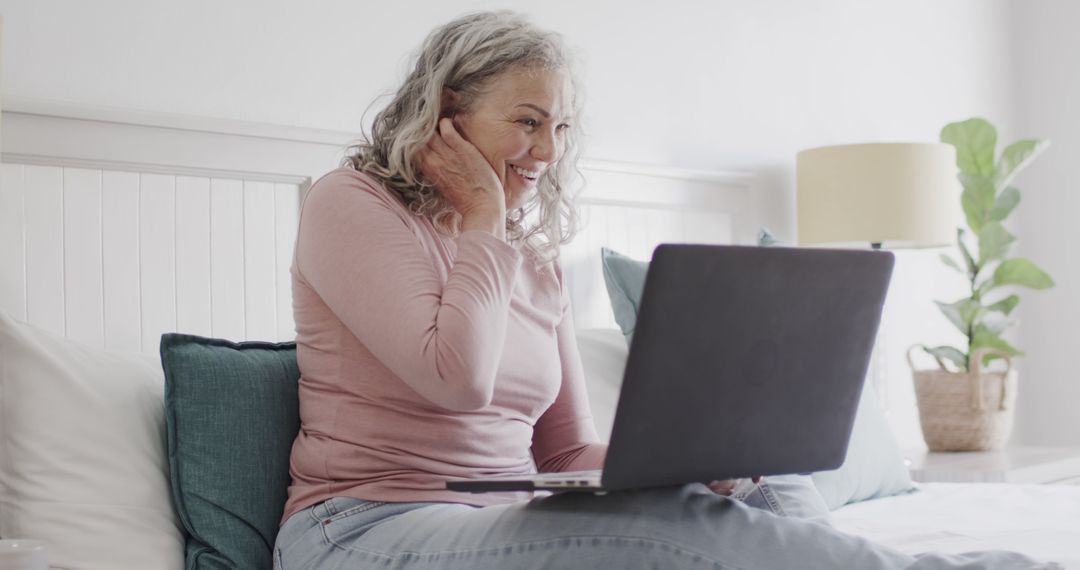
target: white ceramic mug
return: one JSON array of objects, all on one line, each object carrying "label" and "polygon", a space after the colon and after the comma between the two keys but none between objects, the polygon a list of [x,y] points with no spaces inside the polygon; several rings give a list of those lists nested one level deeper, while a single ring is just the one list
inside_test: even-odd
[{"label": "white ceramic mug", "polygon": [[47,550],[46,545],[42,540],[5,539],[0,541],[0,570],[48,570]]}]

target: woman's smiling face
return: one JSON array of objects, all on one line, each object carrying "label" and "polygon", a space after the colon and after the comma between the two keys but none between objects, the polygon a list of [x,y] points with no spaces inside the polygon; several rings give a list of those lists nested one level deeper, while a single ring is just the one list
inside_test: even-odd
[{"label": "woman's smiling face", "polygon": [[526,68],[509,71],[495,78],[472,103],[469,109],[454,116],[454,124],[464,138],[478,149],[499,176],[506,194],[507,210],[522,207],[535,190],[538,178],[561,158],[565,149],[572,109],[570,85],[565,73],[558,69]]}]

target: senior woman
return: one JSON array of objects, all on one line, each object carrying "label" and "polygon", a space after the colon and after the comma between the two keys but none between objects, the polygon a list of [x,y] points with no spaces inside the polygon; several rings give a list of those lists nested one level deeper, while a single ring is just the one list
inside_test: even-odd
[{"label": "senior woman", "polygon": [[729,497],[735,482],[595,495],[567,494],[538,498],[516,493],[470,495],[446,491],[446,481],[483,476],[601,468],[606,450],[593,427],[557,251],[574,234],[574,208],[566,182],[574,167],[575,124],[580,102],[561,41],[510,12],[471,14],[437,29],[425,40],[414,69],[345,166],[314,183],[303,205],[292,273],[299,364],[301,430],[292,449],[289,496],[275,550],[275,566],[281,569],[397,567],[422,568],[866,568],[946,565],[943,558],[916,559],[834,531],[827,525],[775,514],[770,510],[800,511],[800,505],[782,493],[744,482],[742,493],[766,508],[755,508]]}]

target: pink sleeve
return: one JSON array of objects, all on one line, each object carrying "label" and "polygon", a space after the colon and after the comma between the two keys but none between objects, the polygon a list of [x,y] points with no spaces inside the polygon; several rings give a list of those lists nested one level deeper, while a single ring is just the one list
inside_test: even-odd
[{"label": "pink sleeve", "polygon": [[302,212],[295,262],[297,274],[306,281],[349,330],[385,366],[429,402],[454,411],[478,410],[490,402],[507,326],[507,316],[513,284],[522,260],[521,253],[492,235],[481,231],[466,231],[459,237],[457,256],[444,287],[428,253],[410,227],[407,213],[385,190],[377,188],[357,173],[339,171],[326,176],[308,192]]},{"label": "pink sleeve", "polygon": [[[556,330],[562,371],[562,379],[560,391],[555,401],[538,420],[534,428],[532,451],[539,472],[549,472],[602,469],[608,446],[599,439],[593,420],[585,386],[584,373],[577,345],[571,308],[566,288],[562,287],[563,306],[562,317]],[[559,274],[561,283],[561,271],[557,269]]]}]

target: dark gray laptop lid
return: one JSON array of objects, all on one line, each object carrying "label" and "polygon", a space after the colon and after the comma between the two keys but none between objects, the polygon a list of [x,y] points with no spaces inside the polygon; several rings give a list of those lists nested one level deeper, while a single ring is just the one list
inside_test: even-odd
[{"label": "dark gray laptop lid", "polygon": [[657,248],[648,271],[603,475],[604,487],[614,489],[645,487],[727,478],[808,472],[838,468],[843,461],[893,266],[892,253],[868,251],[664,244]]}]

